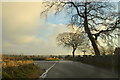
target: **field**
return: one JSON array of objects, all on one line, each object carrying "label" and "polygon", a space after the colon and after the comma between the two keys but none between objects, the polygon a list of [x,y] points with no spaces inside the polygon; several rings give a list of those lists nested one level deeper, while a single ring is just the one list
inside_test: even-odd
[{"label": "field", "polygon": [[21,78],[25,80],[26,79],[30,78],[34,80],[34,79],[39,77],[41,72],[40,67],[39,67],[35,65],[33,60],[31,60],[19,59],[19,60],[17,59],[21,57],[14,58],[16,57],[9,57],[3,56],[2,59],[2,79],[5,80],[7,79],[12,80],[10,79],[15,80],[21,79]]}]

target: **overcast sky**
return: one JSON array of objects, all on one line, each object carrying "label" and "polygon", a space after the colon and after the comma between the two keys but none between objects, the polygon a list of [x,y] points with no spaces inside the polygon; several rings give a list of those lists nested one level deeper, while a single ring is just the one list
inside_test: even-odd
[{"label": "overcast sky", "polygon": [[38,54],[43,55],[60,54],[71,54],[71,49],[58,46],[57,44],[56,46],[56,36],[60,33],[67,31],[71,31],[71,29],[67,27],[66,28],[67,21],[66,17],[64,15],[54,16],[51,11],[49,14],[47,20],[44,19],[40,17],[40,12],[44,10],[44,8],[41,2],[22,2],[12,2],[10,3],[2,3],[2,17],[3,35],[3,53],[14,54],[22,54],[20,53],[27,54]]},{"label": "overcast sky", "polygon": [[[3,2],[2,5],[2,25],[3,31],[2,29],[3,35],[2,33],[3,47],[3,54],[7,53],[8,54],[31,54],[41,55],[62,54],[60,55],[68,54],[66,55],[71,54],[72,49],[61,47],[63,46],[58,46],[56,43],[56,36],[60,33],[68,31],[74,31],[69,27],[67,27],[68,20],[69,20],[67,16],[63,13],[59,14],[61,15],[56,16],[51,13],[53,13],[52,11],[50,12],[49,13],[47,20],[42,17],[40,17],[40,13],[44,10],[44,6],[43,6],[42,2]],[[76,54],[83,54],[78,51],[80,50],[76,51]]]}]

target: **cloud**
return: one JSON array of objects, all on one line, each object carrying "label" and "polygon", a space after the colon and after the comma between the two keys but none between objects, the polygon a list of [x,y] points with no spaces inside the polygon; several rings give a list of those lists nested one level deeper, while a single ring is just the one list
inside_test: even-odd
[{"label": "cloud", "polygon": [[0,2],[0,55],[2,52],[2,2]]},{"label": "cloud", "polygon": [[[55,21],[51,19],[52,21],[48,21],[48,22],[44,20],[44,19],[40,17],[40,12],[45,9],[44,8],[41,2],[37,3],[28,3],[30,2],[24,3],[20,3],[14,2],[16,3],[3,3],[2,6],[3,11],[2,9],[3,16],[2,14],[3,28],[3,52],[6,53],[14,54],[19,54],[23,53],[26,54],[40,54],[44,55],[57,54],[66,54],[71,53],[71,49],[66,48],[56,45],[56,36],[60,33],[65,32],[70,30],[65,24],[61,23],[55,23],[53,22]],[[64,22],[62,17],[62,19],[60,20],[58,21]],[[60,19],[60,15],[59,18]],[[50,23],[52,22],[54,23]]]},{"label": "cloud", "polygon": [[43,9],[41,5],[41,3],[3,3],[3,7],[2,5],[3,13],[2,11],[3,15],[3,41],[4,39],[6,40],[16,42],[17,40],[19,44],[20,40],[22,42],[26,42],[26,44],[28,40],[28,42],[31,41],[27,39],[32,39],[34,34],[35,35],[36,35],[38,31],[36,30],[39,30],[41,27],[42,20],[40,20],[40,16],[39,18],[40,13],[42,10]]},{"label": "cloud", "polygon": [[14,45],[6,41],[3,45],[3,47],[10,47]]}]

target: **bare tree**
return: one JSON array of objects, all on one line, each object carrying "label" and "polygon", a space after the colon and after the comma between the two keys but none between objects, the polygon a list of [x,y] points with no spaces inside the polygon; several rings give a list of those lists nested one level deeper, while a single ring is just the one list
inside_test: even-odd
[{"label": "bare tree", "polygon": [[73,58],[76,50],[76,49],[84,44],[84,38],[85,40],[83,33],[80,34],[76,33],[71,33],[66,32],[58,34],[57,39],[56,37],[57,41],[58,46],[59,45],[63,45],[65,47],[72,47],[72,52]]},{"label": "bare tree", "polygon": [[[86,34],[87,34],[90,41],[94,50],[95,54],[96,55],[100,55],[100,52],[96,43],[96,42],[98,38],[101,34],[107,33],[116,29],[117,28],[118,28],[119,19],[113,17],[117,17],[115,16],[117,15],[111,14],[113,10],[115,13],[115,6],[108,2],[90,2],[86,0],[83,1],[85,2],[78,2],[71,0],[72,1],[68,0],[68,1],[66,0],[65,2],[60,0],[60,1],[45,2],[46,6],[45,5],[46,9],[42,12],[42,14],[47,15],[51,9],[54,9],[55,13],[56,14],[60,13],[62,11],[66,12],[71,18],[70,23],[71,25],[75,25],[79,27],[84,27],[84,30]],[[101,29],[103,30],[98,30],[96,26],[97,26],[99,25],[103,26],[103,25],[107,27],[105,30]],[[106,24],[107,19],[108,20],[111,21],[112,19],[113,23],[109,24]]]}]

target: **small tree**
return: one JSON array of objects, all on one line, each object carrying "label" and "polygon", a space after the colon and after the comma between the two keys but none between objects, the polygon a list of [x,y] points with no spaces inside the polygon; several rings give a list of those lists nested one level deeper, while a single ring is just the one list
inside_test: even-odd
[{"label": "small tree", "polygon": [[56,37],[58,45],[63,45],[65,47],[72,47],[72,52],[73,58],[75,53],[75,52],[77,48],[81,46],[84,42],[84,38],[83,33],[78,34],[80,33],[73,33],[63,32],[65,33],[58,34],[57,39]]}]

